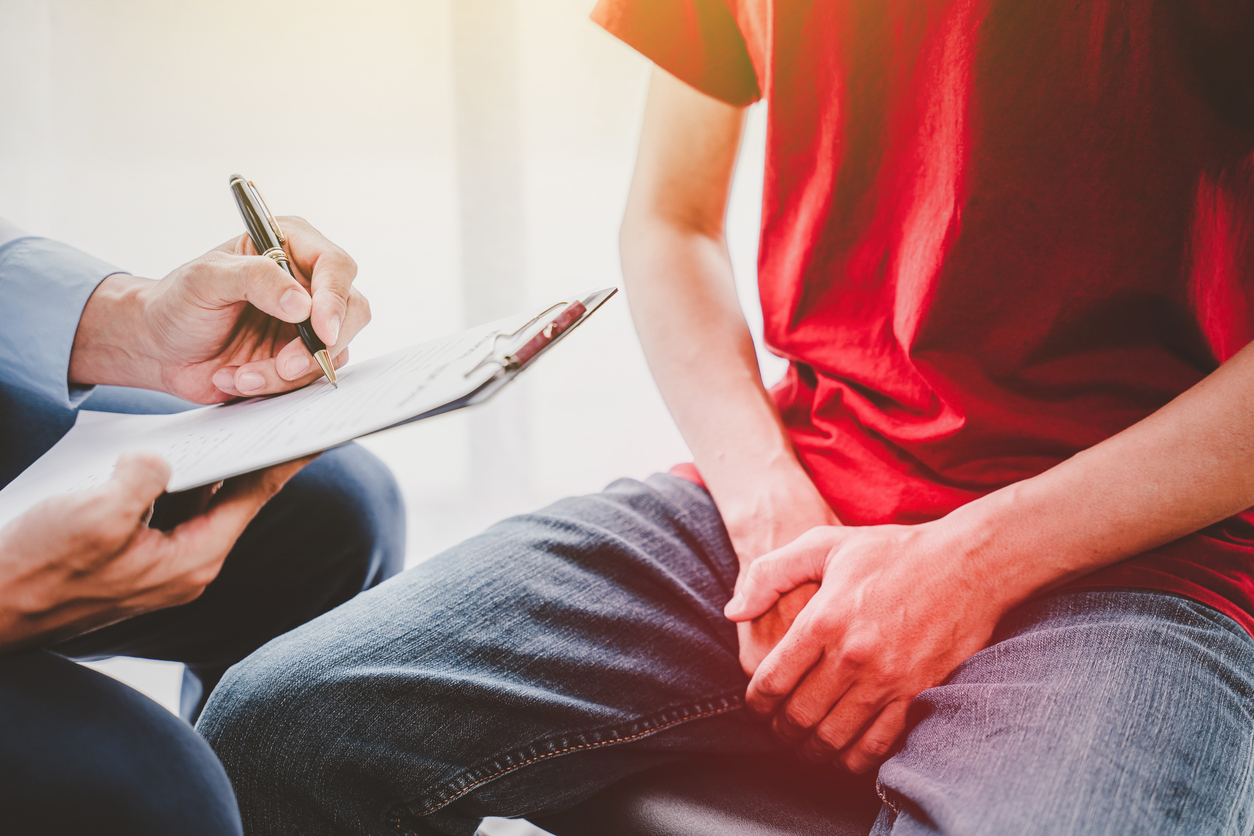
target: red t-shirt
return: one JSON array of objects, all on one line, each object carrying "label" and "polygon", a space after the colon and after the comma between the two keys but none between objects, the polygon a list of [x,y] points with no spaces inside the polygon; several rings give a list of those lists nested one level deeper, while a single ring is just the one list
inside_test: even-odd
[{"label": "red t-shirt", "polygon": [[[802,462],[841,520],[854,525],[925,522],[1004,485],[1035,475],[1142,419],[1202,379],[1254,336],[1254,0],[1083,0],[601,0],[593,18],[676,77],[736,106],[767,98],[769,126],[759,265],[766,342],[791,365],[773,394]],[[1217,608],[1254,633],[1254,513],[1250,512],[1087,577],[1079,585],[1140,587],[1177,592]]]}]

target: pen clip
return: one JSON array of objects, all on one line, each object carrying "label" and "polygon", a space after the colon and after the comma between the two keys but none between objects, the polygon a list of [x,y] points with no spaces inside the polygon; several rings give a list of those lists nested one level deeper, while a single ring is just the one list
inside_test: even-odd
[{"label": "pen clip", "polygon": [[277,237],[280,246],[287,244],[283,231],[268,206],[262,194],[252,181],[247,181],[250,188],[256,197],[268,224]]}]

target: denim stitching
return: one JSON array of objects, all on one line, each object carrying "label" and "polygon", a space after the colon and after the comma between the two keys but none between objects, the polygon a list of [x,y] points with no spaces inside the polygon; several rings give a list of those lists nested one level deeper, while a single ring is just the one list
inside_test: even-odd
[{"label": "denim stitching", "polygon": [[[669,709],[641,721],[636,721],[635,726],[647,726],[642,730],[634,733],[568,746],[564,748],[526,757],[528,751],[536,751],[534,745],[518,753],[515,757],[524,758],[481,778],[475,779],[418,813],[407,810],[395,810],[389,824],[405,836],[419,836],[416,832],[404,827],[401,820],[405,815],[424,816],[436,811],[483,784],[500,776],[539,761],[578,750],[597,748],[641,738],[683,723],[736,710],[742,707],[742,697],[734,693],[678,708]],[[577,736],[597,736],[600,732],[586,732]],[[435,794],[440,795],[448,792],[453,788],[446,784],[446,789]],[[704,706],[714,706],[694,714],[690,713]],[[668,715],[679,715],[668,721],[662,722]],[[462,781],[449,782],[454,786]],[[507,761],[516,759],[506,756]]]},{"label": "denim stitching", "polygon": [[900,815],[902,811],[898,804],[890,797],[889,790],[877,776],[875,788],[878,796],[884,804],[891,808],[896,816]]}]

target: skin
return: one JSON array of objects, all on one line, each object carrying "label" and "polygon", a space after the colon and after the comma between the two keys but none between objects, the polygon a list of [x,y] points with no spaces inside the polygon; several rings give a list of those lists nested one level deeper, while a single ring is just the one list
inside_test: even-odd
[{"label": "skin", "polygon": [[282,217],[279,221],[286,234],[295,280],[270,259],[259,257],[245,234],[180,267],[160,282],[119,274],[108,277],[95,291],[84,311],[74,343],[69,372],[70,383],[128,385],[167,392],[197,403],[220,403],[236,397],[276,394],[317,380],[322,374],[298,337],[294,324],[309,318],[337,366],[346,361],[345,347],[370,319],[369,303],[351,286],[357,270],[354,260],[299,217]]},{"label": "skin", "polygon": [[865,773],[883,761],[904,732],[907,706],[919,692],[942,682],[960,663],[986,645],[998,620],[1030,597],[1208,526],[1254,505],[1254,346],[1247,347],[1197,385],[1140,423],[1039,475],[983,497],[934,522],[913,526],[841,527],[801,468],[759,378],[750,338],[735,297],[723,223],[743,114],[655,69],[622,240],[624,273],[637,328],[658,385],[722,514],[742,566],[737,588],[725,614],[739,625],[742,667],[752,676],[746,702],[805,757]]},{"label": "skin", "polygon": [[[750,333],[737,300],[723,222],[744,120],[744,112],[698,92],[658,69],[651,84],[636,167],[621,231],[621,250],[626,292],[640,339],[655,380],[720,511],[743,569],[762,555],[787,544],[812,528],[839,524],[835,516],[801,466],[761,378]],[[741,663],[749,674],[782,637],[798,611],[818,589],[817,583],[806,583],[783,595],[778,603],[739,627]]]},{"label": "skin", "polygon": [[[69,382],[83,385],[110,384],[154,389],[202,404],[293,390],[322,376],[293,326],[309,317],[338,367],[347,360],[347,344],[371,318],[366,300],[352,286],[357,267],[350,257],[300,218],[279,219],[288,237],[288,252],[298,276],[295,280],[268,258],[258,256],[246,235],[232,240],[157,281],[118,274],[105,279],[89,299],[79,323],[70,359]],[[134,453],[120,458],[111,481],[100,488],[46,500],[0,530],[0,652],[56,641],[139,614],[192,601],[216,577],[230,548],[260,508],[312,458],[287,463],[200,490],[189,518],[167,533],[147,527],[153,503],[164,491],[171,475],[167,463],[152,453]]]}]

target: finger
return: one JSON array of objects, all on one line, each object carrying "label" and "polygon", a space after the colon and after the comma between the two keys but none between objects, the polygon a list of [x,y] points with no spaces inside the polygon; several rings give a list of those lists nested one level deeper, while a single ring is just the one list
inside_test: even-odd
[{"label": "finger", "polygon": [[[807,617],[808,605],[784,637],[759,665],[751,680],[746,693],[746,703],[750,709],[761,715],[767,716],[774,715],[803,678],[823,658],[824,644],[823,637],[815,629],[813,617]],[[811,603],[823,597],[821,592]]]},{"label": "finger", "polygon": [[823,660],[809,671],[789,696],[772,721],[772,730],[782,739],[789,742],[797,742],[810,737],[815,729],[845,694],[853,683],[856,672],[834,663],[832,658],[825,654]]},{"label": "finger", "polygon": [[205,306],[214,309],[226,307],[245,301],[267,314],[283,321],[291,323],[301,322],[309,318],[313,302],[308,291],[272,259],[260,256],[243,256],[214,251],[192,262],[189,269],[182,274],[188,291]]},{"label": "finger", "polygon": [[111,501],[107,512],[125,517],[128,521],[145,519],[150,512],[153,503],[165,490],[172,473],[170,466],[160,455],[148,452],[136,452],[120,455],[111,478],[102,489]]},{"label": "finger", "polygon": [[[300,338],[291,341],[276,355],[275,364],[279,376],[288,381],[299,381],[301,385],[318,378],[322,371]],[[347,356],[340,357],[346,350],[347,344],[364,326],[369,320],[368,310],[365,317],[360,316],[360,305],[355,312],[354,307],[350,307],[349,316],[340,332],[340,343],[336,345],[328,345],[328,351],[337,368],[347,360]]]},{"label": "finger", "polygon": [[[309,366],[310,371],[294,380],[286,380],[278,373],[276,357],[237,366],[226,366],[216,371],[212,379],[215,386],[232,397],[256,397],[278,394],[300,388],[324,377],[321,367],[312,362]],[[344,348],[332,361],[332,366],[338,369],[348,362],[349,352]],[[302,346],[300,350],[308,354]]]},{"label": "finger", "polygon": [[336,343],[327,345],[332,357],[349,344],[354,337],[370,322],[372,316],[368,300],[359,292],[355,290],[350,292],[348,308]]},{"label": "finger", "polygon": [[240,535],[262,507],[301,469],[318,457],[313,455],[228,480],[217,492],[205,513],[175,528],[167,537],[166,546],[173,556],[169,560],[173,589],[166,592],[175,596],[175,601],[184,601],[196,597],[216,576],[223,562]]},{"label": "finger", "polygon": [[899,699],[886,706],[872,724],[848,750],[840,754],[839,760],[849,770],[856,773],[864,773],[879,766],[889,755],[906,730],[908,711],[911,700]]},{"label": "finger", "polygon": [[95,554],[110,554],[123,547],[145,528],[152,512],[154,502],[164,491],[171,474],[170,466],[156,453],[124,453],[118,460],[110,480],[98,488],[67,497],[73,510],[57,521],[58,526],[68,522],[67,533],[80,538],[81,550]]},{"label": "finger", "polygon": [[833,534],[842,530],[837,527],[821,527],[810,531],[790,544],[760,557],[749,566],[733,597],[724,608],[727,619],[738,622],[751,620],[766,612],[786,593],[806,582],[821,581],[826,559],[834,547]]},{"label": "finger", "polygon": [[279,351],[275,358],[275,366],[278,373],[281,378],[288,381],[298,381],[308,376],[317,369],[316,362],[300,338],[292,340]]},{"label": "finger", "polygon": [[352,285],[357,273],[357,264],[344,250],[330,241],[300,217],[283,217],[278,220],[286,233],[288,249],[296,266],[309,278],[313,300],[312,323],[316,334],[329,346],[337,345],[349,311]]}]

